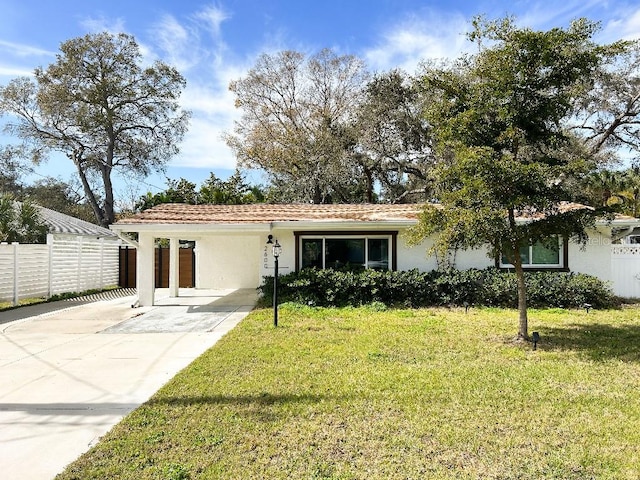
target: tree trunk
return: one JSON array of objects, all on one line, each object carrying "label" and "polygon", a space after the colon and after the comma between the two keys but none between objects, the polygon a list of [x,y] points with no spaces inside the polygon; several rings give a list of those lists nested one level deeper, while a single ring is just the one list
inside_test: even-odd
[{"label": "tree trunk", "polygon": [[520,255],[516,252],[514,263],[514,267],[517,280],[518,302],[519,322],[518,339],[529,340],[528,331],[527,298],[525,279],[525,274]]},{"label": "tree trunk", "polygon": [[[520,242],[515,234],[511,244],[512,264],[513,264],[517,280],[518,300],[519,323],[518,334],[518,339],[528,340],[528,326],[527,305],[525,277],[525,273],[522,264],[522,260],[519,252]],[[508,210],[509,225],[514,235],[517,230],[517,226],[515,218],[515,211],[513,207]]]},{"label": "tree trunk", "polygon": [[106,228],[111,224],[115,222],[114,200],[113,191],[113,187],[112,182],[110,178],[111,168],[105,166],[103,169],[102,174],[105,195],[104,208],[103,222],[102,226]]},{"label": "tree trunk", "polygon": [[365,202],[368,203],[373,203],[373,193],[374,188],[373,181],[373,175],[370,169],[366,168],[365,167],[364,171],[366,183],[366,187]]},{"label": "tree trunk", "polygon": [[97,221],[99,225],[104,225],[105,220],[104,213],[98,203],[95,195],[92,190],[85,173],[81,164],[82,159],[78,158],[73,158],[74,163],[76,166],[84,191],[85,197],[88,201],[93,211]]}]

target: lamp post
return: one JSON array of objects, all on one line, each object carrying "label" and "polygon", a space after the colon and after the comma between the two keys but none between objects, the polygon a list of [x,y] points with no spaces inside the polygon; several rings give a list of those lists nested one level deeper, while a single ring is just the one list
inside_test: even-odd
[{"label": "lamp post", "polygon": [[278,266],[279,257],[282,251],[282,248],[277,239],[273,242],[273,236],[269,234],[267,244],[273,244],[272,251],[274,259],[274,273],[273,296],[274,322],[274,327],[277,327],[278,323]]}]

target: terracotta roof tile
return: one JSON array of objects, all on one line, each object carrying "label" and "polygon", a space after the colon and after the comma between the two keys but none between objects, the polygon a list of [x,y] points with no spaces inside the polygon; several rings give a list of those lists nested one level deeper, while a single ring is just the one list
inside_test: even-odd
[{"label": "terracotta roof tile", "polygon": [[251,224],[285,221],[372,221],[415,220],[423,205],[417,204],[330,204],[326,205],[306,204],[259,204],[237,205],[214,205],[162,204],[130,217],[119,220],[116,225],[133,224]]}]

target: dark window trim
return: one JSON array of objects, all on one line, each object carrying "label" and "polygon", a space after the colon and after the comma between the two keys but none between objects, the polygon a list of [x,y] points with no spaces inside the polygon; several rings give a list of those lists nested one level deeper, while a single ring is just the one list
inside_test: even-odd
[{"label": "dark window trim", "polygon": [[[525,271],[539,271],[543,272],[547,271],[566,272],[570,272],[568,257],[568,240],[565,238],[563,238],[562,245],[562,264],[557,267],[531,267],[523,266]],[[510,267],[502,266],[500,262],[501,256],[502,255],[498,254],[495,259],[495,266],[500,270],[508,272],[513,272],[515,267]]]},{"label": "dark window trim", "polygon": [[297,273],[300,269],[300,237],[305,236],[337,237],[356,236],[362,237],[373,236],[391,236],[391,258],[392,266],[391,270],[395,271],[397,268],[397,241],[398,231],[384,231],[370,230],[356,231],[352,230],[346,231],[339,231],[331,230],[329,231],[294,231],[295,245],[295,270]]}]

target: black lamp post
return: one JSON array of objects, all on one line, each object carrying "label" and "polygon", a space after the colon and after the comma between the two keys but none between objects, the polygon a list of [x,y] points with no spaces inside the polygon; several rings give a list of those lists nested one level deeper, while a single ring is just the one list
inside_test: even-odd
[{"label": "black lamp post", "polygon": [[278,266],[279,257],[283,249],[276,238],[274,245],[273,240],[273,236],[269,234],[267,244],[273,244],[272,251],[274,259],[274,273],[273,296],[274,322],[274,327],[277,327],[278,323]]}]

